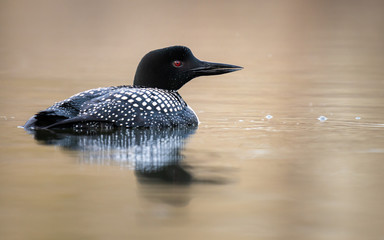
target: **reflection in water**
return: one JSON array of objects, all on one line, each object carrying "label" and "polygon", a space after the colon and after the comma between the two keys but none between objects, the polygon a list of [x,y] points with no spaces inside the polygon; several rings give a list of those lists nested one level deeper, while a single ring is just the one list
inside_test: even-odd
[{"label": "reflection in water", "polygon": [[43,144],[60,146],[68,150],[78,151],[80,154],[80,162],[90,164],[117,165],[134,169],[136,174],[141,182],[147,182],[150,180],[176,184],[190,184],[193,180],[192,175],[182,166],[180,162],[182,158],[181,151],[184,147],[185,141],[196,131],[197,127],[158,129],[120,129],[102,133],[86,132],[77,132],[65,130],[39,130],[32,132],[36,140]]}]

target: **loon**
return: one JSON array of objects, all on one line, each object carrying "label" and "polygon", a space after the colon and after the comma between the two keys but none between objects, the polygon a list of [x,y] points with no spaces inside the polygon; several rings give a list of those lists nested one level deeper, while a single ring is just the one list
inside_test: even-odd
[{"label": "loon", "polygon": [[198,125],[199,121],[196,114],[179,95],[178,91],[181,87],[192,79],[198,76],[223,74],[243,69],[234,65],[201,61],[194,56],[189,48],[182,46],[173,46],[152,51],[146,54],[139,63],[134,79],[133,85],[128,85],[98,88],[78,93],[65,100],[56,103],[45,110],[39,112],[30,118],[24,125],[24,129],[44,129],[93,128],[117,128],[122,127],[127,128],[170,127],[179,126]]}]

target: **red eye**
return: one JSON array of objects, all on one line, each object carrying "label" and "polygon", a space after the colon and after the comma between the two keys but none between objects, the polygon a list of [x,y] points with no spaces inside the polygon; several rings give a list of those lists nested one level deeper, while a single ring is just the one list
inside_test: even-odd
[{"label": "red eye", "polygon": [[173,62],[173,66],[178,68],[179,67],[183,66],[182,65],[182,62],[178,60],[176,60]]}]

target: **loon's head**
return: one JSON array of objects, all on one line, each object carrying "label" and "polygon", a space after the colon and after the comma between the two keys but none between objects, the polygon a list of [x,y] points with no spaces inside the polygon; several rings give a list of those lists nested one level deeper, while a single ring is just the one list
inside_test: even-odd
[{"label": "loon's head", "polygon": [[243,69],[242,67],[226,64],[201,61],[194,56],[189,48],[182,46],[174,46],[152,51],[145,55],[139,63],[135,76],[133,85],[146,87],[166,89],[169,90],[178,90],[187,82],[196,77],[206,75],[215,75],[227,73]]}]

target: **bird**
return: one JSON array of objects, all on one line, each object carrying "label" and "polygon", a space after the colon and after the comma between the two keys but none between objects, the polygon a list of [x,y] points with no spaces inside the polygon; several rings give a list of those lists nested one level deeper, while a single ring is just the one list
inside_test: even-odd
[{"label": "bird", "polygon": [[37,113],[28,120],[23,127],[30,130],[39,129],[104,129],[127,128],[155,128],[183,126],[195,126],[199,124],[198,116],[183,99],[178,92],[181,87],[194,78],[201,76],[225,74],[243,69],[241,66],[203,61],[196,58],[188,47],[182,46],[171,46],[151,51],[144,56],[139,63],[134,78],[133,85],[127,85],[97,88],[78,93],[62,101],[58,102],[44,110]]}]

